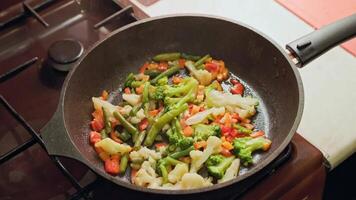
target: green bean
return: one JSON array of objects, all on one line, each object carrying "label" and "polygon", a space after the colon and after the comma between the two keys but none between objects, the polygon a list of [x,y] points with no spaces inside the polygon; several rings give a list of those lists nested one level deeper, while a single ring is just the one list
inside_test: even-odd
[{"label": "green bean", "polygon": [[130,139],[131,137],[131,136],[126,130],[125,128],[122,133],[120,133],[116,131],[115,131],[119,138],[123,140],[124,141],[126,141]]},{"label": "green bean", "polygon": [[119,112],[116,111],[113,113],[115,118],[118,120],[119,120],[120,124],[131,134],[134,142],[136,141],[136,138],[138,134],[138,131],[136,127],[135,127],[122,116]]},{"label": "green bean", "polygon": [[103,131],[102,129],[100,133],[102,138],[103,139],[104,139],[108,137],[107,133],[106,132],[104,128]]},{"label": "green bean", "polygon": [[141,131],[143,132],[140,132],[136,140],[134,145],[134,149],[138,149],[140,147],[144,140],[146,135],[146,131]]},{"label": "green bean", "polygon": [[147,82],[144,84],[143,95],[142,102],[144,103],[148,103],[149,99],[149,90],[150,84],[151,83]]},{"label": "green bean", "polygon": [[168,151],[171,152],[175,151],[177,147],[175,144],[172,144],[168,146]]},{"label": "green bean", "polygon": [[159,54],[153,57],[152,59],[157,62],[164,61],[171,61],[176,60],[180,58],[181,54],[177,52],[172,52],[174,53],[167,53]]},{"label": "green bean", "polygon": [[132,81],[131,83],[131,87],[132,87],[136,88],[141,86],[143,83],[144,85],[144,81]]},{"label": "green bean", "polygon": [[182,52],[181,57],[187,60],[189,60],[196,61],[200,59],[202,57],[198,56],[191,55],[184,53],[183,54]]},{"label": "green bean", "polygon": [[178,159],[185,156],[189,155],[189,154],[193,149],[194,151],[194,146],[192,146],[184,150],[177,152],[174,153],[170,155],[169,156],[175,159]]},{"label": "green bean", "polygon": [[136,105],[135,107],[134,105],[129,114],[131,116],[136,116],[137,112],[140,110],[141,106],[142,105]]},{"label": "green bean", "polygon": [[200,65],[195,68],[199,70],[200,69],[205,69],[205,65],[203,64]]},{"label": "green bean", "polygon": [[153,78],[159,75],[161,72],[157,70],[145,70],[144,74],[150,76],[148,77]]},{"label": "green bean", "polygon": [[150,84],[155,84],[157,81],[165,76],[169,77],[170,76],[178,72],[180,68],[179,66],[174,66],[170,68],[160,74],[150,81],[152,83]]},{"label": "green bean", "polygon": [[134,74],[132,73],[130,73],[127,77],[124,84],[124,87],[130,87],[132,82],[134,79]]},{"label": "green bean", "polygon": [[194,63],[194,67],[196,68],[203,64],[209,57],[210,59],[210,55],[208,54],[206,55],[199,60]]},{"label": "green bean", "polygon": [[112,129],[111,128],[111,123],[109,119],[110,118],[110,114],[108,110],[106,110],[103,106],[102,108],[104,119],[105,130],[108,135],[110,133]]},{"label": "green bean", "polygon": [[123,174],[125,173],[127,168],[129,156],[128,157],[128,153],[124,154],[121,158],[120,163],[120,173]]},{"label": "green bean", "polygon": [[176,117],[183,112],[188,108],[188,103],[187,105],[186,103],[181,106],[175,109],[173,109],[164,114],[155,121],[157,122],[154,122],[148,133],[148,134],[144,143],[145,146],[151,146],[153,143],[158,133],[162,129],[164,125],[169,123]]}]

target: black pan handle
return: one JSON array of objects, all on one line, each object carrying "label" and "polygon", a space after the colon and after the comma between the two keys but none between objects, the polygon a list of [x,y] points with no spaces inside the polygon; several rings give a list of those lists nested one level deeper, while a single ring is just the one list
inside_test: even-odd
[{"label": "black pan handle", "polygon": [[59,107],[47,124],[41,129],[41,136],[45,144],[46,149],[49,155],[59,156],[71,158],[81,162],[85,164],[85,160],[82,156],[79,151],[74,145],[67,133],[64,123],[63,114],[62,110],[59,105]]},{"label": "black pan handle", "polygon": [[293,57],[296,57],[299,62],[297,66],[302,67],[311,61],[318,57],[324,53],[328,50],[342,42],[352,38],[356,36],[356,14],[352,15],[337,21],[311,33],[300,38],[286,45],[286,48],[289,50]]}]

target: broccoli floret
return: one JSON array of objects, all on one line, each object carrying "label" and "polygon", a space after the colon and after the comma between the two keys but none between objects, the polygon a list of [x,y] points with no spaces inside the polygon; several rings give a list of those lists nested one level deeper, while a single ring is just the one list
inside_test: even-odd
[{"label": "broccoli floret", "polygon": [[165,76],[161,78],[157,81],[157,85],[162,86],[169,84],[168,83],[168,78],[169,77]]},{"label": "broccoli floret", "polygon": [[270,140],[263,137],[251,138],[253,137],[245,137],[243,138],[236,138],[233,143],[235,156],[236,155],[240,158],[243,165],[247,166],[252,163],[252,153],[257,150],[267,150],[272,142]]},{"label": "broccoli floret", "polygon": [[207,159],[206,164],[208,171],[208,173],[216,178],[221,179],[224,175],[227,169],[235,158],[234,156],[226,157],[219,155],[212,155],[214,156],[210,156],[208,160]]},{"label": "broccoli floret", "polygon": [[197,141],[203,140],[207,140],[209,136],[215,136],[219,137],[221,133],[221,130],[219,126],[217,125],[210,125],[202,124],[198,124],[194,126],[194,140]]},{"label": "broccoli floret", "polygon": [[224,158],[221,154],[216,154],[218,155],[213,155],[209,157],[210,158],[206,161],[205,165],[206,163],[206,166],[213,166],[218,164],[221,163]]},{"label": "broccoli floret", "polygon": [[131,87],[131,83],[135,80],[134,75],[133,73],[130,73],[127,77],[124,84],[124,87]]},{"label": "broccoli floret", "polygon": [[167,131],[166,134],[168,137],[169,142],[171,145],[175,145],[179,147],[182,150],[186,149],[192,146],[193,146],[194,141],[193,138],[183,136],[182,131],[182,129],[178,119],[174,119],[172,122],[172,128]]},{"label": "broccoli floret", "polygon": [[183,150],[188,148],[192,146],[193,146],[194,141],[193,138],[189,137],[183,137],[183,138],[179,140],[177,146],[181,148]]},{"label": "broccoli floret", "polygon": [[165,89],[163,86],[157,86],[159,87],[154,87],[154,90],[150,92],[153,92],[149,94],[150,97],[155,100],[160,100],[164,99],[165,95],[164,93]]}]

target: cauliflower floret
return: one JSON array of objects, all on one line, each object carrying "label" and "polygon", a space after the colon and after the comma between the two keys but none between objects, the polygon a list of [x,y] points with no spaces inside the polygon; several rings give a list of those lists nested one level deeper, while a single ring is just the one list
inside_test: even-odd
[{"label": "cauliflower floret", "polygon": [[189,61],[185,62],[185,65],[193,76],[198,80],[201,85],[208,85],[212,82],[213,78],[212,74],[206,70],[205,69],[201,69],[197,70],[194,65],[192,61]]},{"label": "cauliflower floret", "polygon": [[125,144],[120,144],[114,141],[110,138],[106,138],[102,140],[96,143],[95,142],[95,147],[99,147],[109,154],[112,155],[120,153],[120,154],[124,154],[130,152],[132,149],[129,145]]},{"label": "cauliflower floret", "polygon": [[168,174],[168,178],[169,182],[174,183],[176,183],[181,180],[182,176],[186,173],[188,172],[188,165],[186,164],[177,164],[173,170]]},{"label": "cauliflower floret", "polygon": [[[130,152],[129,156],[131,161],[136,162],[143,162],[145,160],[149,160],[151,164],[153,161],[157,161],[157,160],[161,159],[161,152],[157,152],[146,147],[141,147],[138,151],[134,151]],[[150,159],[151,157],[151,161]]]},{"label": "cauliflower floret", "polygon": [[145,118],[146,117],[144,113],[144,111],[142,108],[137,112],[136,117],[139,118],[141,120]]},{"label": "cauliflower floret", "polygon": [[141,122],[141,119],[135,116],[133,117],[132,117],[128,120],[133,124],[137,124]]},{"label": "cauliflower floret", "polygon": [[218,137],[214,136],[210,136],[207,141],[207,146],[206,148],[201,154],[196,151],[192,151],[191,150],[190,155],[192,159],[192,162],[190,170],[190,172],[196,172],[201,168],[203,164],[209,157],[211,155],[215,153],[217,153],[221,151],[221,141]]},{"label": "cauliflower floret", "polygon": [[95,109],[98,110],[98,109],[102,109],[103,106],[108,112],[110,117],[110,118],[114,118],[113,116],[113,112],[118,110],[122,107],[116,106],[107,101],[103,100],[100,98],[96,97],[92,97],[92,101]]},{"label": "cauliflower floret", "polygon": [[144,187],[154,188],[158,188],[162,183],[162,179],[161,177],[157,177],[157,175],[154,169],[148,161],[144,161],[141,166],[136,175],[133,179],[132,182],[136,185]]},{"label": "cauliflower floret", "polygon": [[211,107],[219,107],[223,106],[228,110],[231,112],[235,112],[238,113],[241,118],[247,118],[253,116],[256,112],[255,106],[259,105],[258,104],[258,100],[257,99],[250,96],[244,97],[238,94],[234,94],[224,93],[221,92],[216,90],[212,90],[206,94],[206,98],[205,100],[208,106]]},{"label": "cauliflower floret", "polygon": [[229,167],[226,171],[223,177],[219,181],[218,179],[218,183],[220,183],[228,181],[234,179],[237,175],[239,171],[240,163],[240,159],[236,158],[238,159],[234,159]]},{"label": "cauliflower floret", "polygon": [[123,99],[133,106],[138,105],[140,103],[141,103],[142,96],[141,95],[133,94],[123,94],[122,97]]},{"label": "cauliflower floret", "polygon": [[133,107],[129,105],[125,105],[124,107],[120,109],[120,113],[123,115],[129,115],[130,111],[131,113],[132,108]]},{"label": "cauliflower floret", "polygon": [[179,184],[181,189],[191,189],[204,187],[213,185],[211,182],[212,180],[213,179],[209,178],[204,179],[203,177],[196,173],[185,173],[182,178],[181,182]]}]

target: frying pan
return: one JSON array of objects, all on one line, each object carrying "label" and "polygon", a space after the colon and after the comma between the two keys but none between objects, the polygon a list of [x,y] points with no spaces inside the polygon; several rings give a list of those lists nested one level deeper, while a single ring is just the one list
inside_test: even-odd
[{"label": "frying pan", "polygon": [[[49,154],[68,157],[80,161],[102,177],[120,186],[146,193],[151,193],[163,195],[190,194],[199,194],[203,192],[213,192],[220,188],[226,188],[247,178],[258,172],[276,158],[289,143],[301,119],[303,107],[303,90],[301,78],[296,67],[303,66],[329,49],[347,39],[354,37],[356,33],[356,15],[351,16],[305,36],[287,45],[289,53],[264,34],[242,23],[219,17],[204,15],[193,15],[173,15],[146,19],[130,24],[115,31],[107,38],[95,44],[69,73],[63,86],[58,107],[53,117],[41,131],[47,150]],[[200,55],[209,54],[216,58],[224,60],[229,70],[236,75],[247,85],[248,91],[258,98],[260,103],[255,121],[258,127],[264,130],[273,143],[269,151],[257,154],[254,158],[256,164],[242,171],[236,179],[223,183],[199,189],[170,191],[145,188],[132,185],[126,177],[112,176],[104,172],[102,162],[88,142],[89,124],[91,118],[92,106],[91,97],[100,94],[102,90],[114,91],[110,96],[110,101],[116,103],[121,100],[120,89],[128,72],[137,72],[139,67],[149,58],[161,52],[178,52]]]}]

